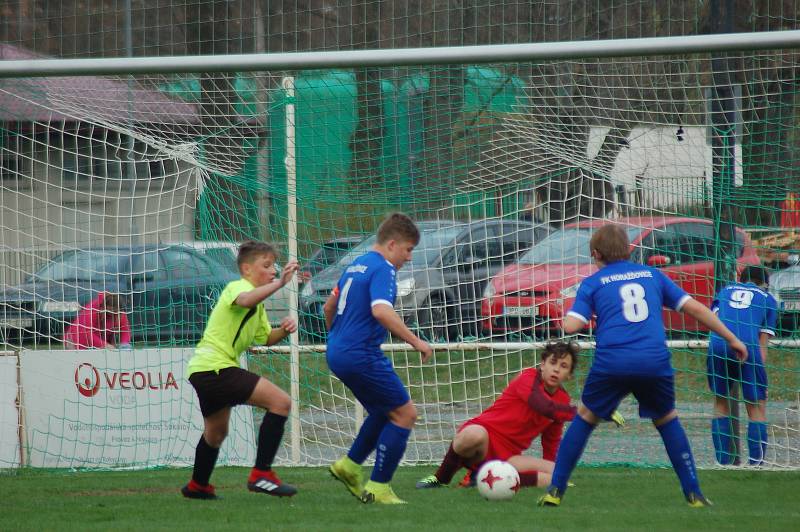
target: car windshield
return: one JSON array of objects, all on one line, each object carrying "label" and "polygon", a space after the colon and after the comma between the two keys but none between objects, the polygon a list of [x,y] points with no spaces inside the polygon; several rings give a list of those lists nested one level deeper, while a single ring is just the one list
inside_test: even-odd
[{"label": "car windshield", "polygon": [[204,254],[218,262],[234,272],[238,272],[237,258],[235,254],[231,249],[223,247],[218,248],[209,248],[204,250]]},{"label": "car windshield", "polygon": [[120,273],[120,265],[128,254],[124,252],[93,250],[77,250],[64,253],[56,257],[33,275],[33,279],[44,281],[89,281]]},{"label": "car windshield", "polygon": [[374,244],[377,238],[377,235],[372,235],[364,240],[356,246],[352,248],[346,253],[336,262],[337,266],[344,268],[350,265],[355,259],[368,251]]},{"label": "car windshield", "polygon": [[[416,267],[425,266],[429,265],[440,254],[443,247],[454,239],[463,228],[458,226],[445,227],[445,228],[422,230],[419,244],[415,247],[410,264]],[[369,251],[378,238],[374,235],[369,237],[356,246],[349,250],[337,263],[338,267],[345,268],[354,260],[358,257]]]},{"label": "car windshield", "polygon": [[337,261],[353,247],[353,243],[339,242],[325,244],[315,252],[313,256],[309,260],[309,262],[323,268]]},{"label": "car windshield", "polygon": [[429,231],[423,231],[418,245],[414,248],[410,265],[414,267],[422,267],[430,265],[441,253],[443,248],[452,242],[463,229],[463,226],[453,226]]},{"label": "car windshield", "polygon": [[[519,264],[590,264],[592,260],[589,251],[589,243],[595,228],[567,228],[552,233],[524,254],[519,260]],[[641,232],[643,228],[635,227],[625,227],[631,241],[635,240]]]}]

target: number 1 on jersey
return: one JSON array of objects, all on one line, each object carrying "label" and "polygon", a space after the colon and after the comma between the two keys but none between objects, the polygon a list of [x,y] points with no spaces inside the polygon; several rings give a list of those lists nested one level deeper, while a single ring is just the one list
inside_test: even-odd
[{"label": "number 1 on jersey", "polygon": [[346,301],[348,293],[352,283],[353,279],[351,276],[347,280],[344,286],[341,291],[338,301],[337,310],[337,315],[342,315],[345,310],[346,306]]}]

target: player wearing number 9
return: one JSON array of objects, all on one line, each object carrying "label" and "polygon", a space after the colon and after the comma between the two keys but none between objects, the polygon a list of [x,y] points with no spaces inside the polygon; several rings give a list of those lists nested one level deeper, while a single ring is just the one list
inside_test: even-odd
[{"label": "player wearing number 9", "polygon": [[714,406],[715,416],[712,420],[712,437],[717,461],[723,465],[731,464],[735,453],[731,452],[732,438],[733,433],[728,402],[732,386],[737,386],[741,383],[742,394],[745,399],[749,422],[747,435],[750,465],[759,465],[763,462],[767,441],[766,403],[767,397],[767,374],[765,368],[768,339],[773,336],[777,317],[777,301],[765,290],[768,285],[768,275],[765,269],[759,266],[748,266],[742,273],[740,282],[728,284],[718,294],[711,308],[723,322],[748,346],[748,358],[741,363],[730,353],[724,340],[713,332],[710,337],[707,362],[709,387],[715,396]]},{"label": "player wearing number 9", "polygon": [[599,270],[581,283],[573,306],[564,319],[562,328],[566,334],[574,334],[583,329],[594,316],[596,320],[596,348],[593,362],[582,393],[582,405],[566,433],[559,449],[550,487],[538,504],[545,506],[559,506],[569,478],[592,432],[601,419],[609,419],[624,397],[632,393],[638,401],[640,416],[652,420],[660,434],[687,501],[692,508],[711,505],[700,490],[691,448],[675,409],[674,380],[661,309],[666,307],[689,314],[724,339],[732,352],[742,361],[747,355],[747,348],[708,308],[693,299],[659,270],[627,261],[631,251],[627,233],[621,226],[609,224],[597,229],[590,241],[590,254]]}]

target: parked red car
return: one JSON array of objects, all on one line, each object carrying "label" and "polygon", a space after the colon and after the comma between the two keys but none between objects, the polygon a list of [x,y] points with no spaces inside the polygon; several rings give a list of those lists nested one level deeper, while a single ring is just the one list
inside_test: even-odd
[{"label": "parked red car", "polygon": [[[485,291],[482,306],[482,327],[489,334],[503,334],[517,332],[539,337],[557,336],[562,316],[572,306],[580,281],[596,271],[589,253],[589,241],[594,229],[606,224],[609,220],[594,220],[569,225],[551,234],[520,257],[518,262],[502,270],[490,281]],[[632,245],[631,261],[657,267],[691,295],[706,306],[711,304],[714,294],[714,261],[715,251],[714,228],[711,220],[685,217],[623,217],[612,221],[625,227]],[[747,265],[760,263],[748,234],[737,228],[734,247],[738,273]],[[705,328],[692,318],[678,312],[664,310],[664,321],[668,329],[683,331],[701,331]]]}]

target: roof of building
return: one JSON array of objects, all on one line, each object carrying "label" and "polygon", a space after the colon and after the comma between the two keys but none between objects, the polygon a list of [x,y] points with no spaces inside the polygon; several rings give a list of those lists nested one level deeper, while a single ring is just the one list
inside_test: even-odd
[{"label": "roof of building", "polygon": [[[157,90],[147,88],[135,80],[129,82],[94,76],[75,76],[68,77],[14,78],[0,79],[0,121],[40,122],[63,121],[83,121],[123,123],[155,123],[178,127],[200,123],[200,114],[197,105],[172,98]],[[31,60],[48,58],[30,50],[6,43],[0,43],[0,60]]]}]

